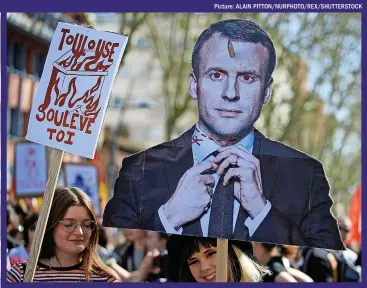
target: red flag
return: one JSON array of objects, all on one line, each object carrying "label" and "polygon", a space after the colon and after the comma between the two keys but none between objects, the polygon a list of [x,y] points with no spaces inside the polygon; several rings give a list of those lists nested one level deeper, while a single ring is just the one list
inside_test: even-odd
[{"label": "red flag", "polygon": [[349,209],[349,215],[348,215],[352,223],[351,231],[349,239],[346,241],[346,245],[353,243],[360,245],[361,245],[361,185],[360,182],[357,186],[351,201]]}]

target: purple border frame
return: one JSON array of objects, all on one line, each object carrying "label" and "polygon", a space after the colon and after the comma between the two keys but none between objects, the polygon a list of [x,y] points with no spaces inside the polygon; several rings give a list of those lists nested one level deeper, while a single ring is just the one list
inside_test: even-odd
[{"label": "purple border frame", "polygon": [[[56,2],[45,0],[35,0],[31,1],[27,0],[9,1],[2,1],[1,10],[2,14],[1,21],[1,61],[1,83],[2,87],[1,102],[1,153],[2,157],[1,166],[1,191],[6,191],[7,164],[5,160],[7,156],[6,152],[7,142],[7,95],[6,91],[7,83],[6,65],[7,57],[6,41],[7,37],[6,12],[58,12],[62,11],[85,12],[86,9],[90,12],[109,12],[113,11],[124,12],[207,12],[213,13],[236,12],[267,12],[271,13],[278,12],[282,13],[297,12],[332,12],[336,13],[351,12],[362,14],[362,23],[367,27],[367,3],[363,4],[365,7],[358,10],[336,9],[323,9],[313,10],[309,9],[269,10],[214,10],[214,3],[223,4],[243,4],[247,3],[274,4],[321,4],[320,1],[311,0],[313,1],[300,0],[295,3],[291,0],[265,0],[237,1],[223,0],[219,1],[205,0],[174,1],[166,0],[160,2],[147,0],[131,1],[127,3],[123,3],[119,1],[111,2],[107,7],[101,7],[100,2],[91,0],[84,4],[82,1],[68,0],[63,0],[63,7],[57,6]],[[11,283],[6,283],[6,244],[6,233],[1,233],[1,257],[1,287],[24,287],[24,285],[34,285],[34,287],[49,287],[50,283],[21,283],[17,284]],[[367,96],[367,81],[363,81],[367,76],[367,28],[363,28],[362,24],[362,98]],[[330,287],[337,285],[340,287],[361,287],[362,283],[313,283],[311,287]],[[150,283],[148,287],[160,287],[164,285],[174,285],[178,287],[194,287],[206,285],[195,283],[170,283],[166,284],[160,283]],[[1,197],[2,210],[1,213],[1,226],[3,230],[6,225],[6,193],[2,192]],[[362,0],[350,2],[339,0],[323,0],[323,4],[361,4]],[[367,117],[363,113],[367,108],[367,101],[362,101],[362,135],[367,126]],[[367,140],[362,137],[362,166],[367,160],[366,144]],[[280,287],[284,285],[280,283],[248,283],[244,285],[257,285],[257,287],[265,287],[270,284],[274,287]],[[85,287],[106,287],[107,283],[79,283]],[[231,287],[244,284],[238,283],[214,283],[213,285],[217,287]],[[112,285],[136,287],[146,284],[142,283],[114,283]],[[367,172],[362,167],[362,187],[367,181]],[[362,239],[367,233],[367,224],[362,219]],[[362,209],[367,206],[367,196],[362,195]],[[367,252],[367,245],[365,241],[362,241],[362,246],[363,254]],[[362,281],[367,276],[366,269],[362,266]],[[51,286],[58,287],[64,287],[65,283],[55,283]],[[307,283],[297,283],[297,287],[306,287]]]}]

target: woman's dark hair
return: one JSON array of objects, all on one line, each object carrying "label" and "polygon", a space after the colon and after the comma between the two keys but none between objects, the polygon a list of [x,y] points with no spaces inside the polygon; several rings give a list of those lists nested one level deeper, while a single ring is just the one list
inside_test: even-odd
[{"label": "woman's dark hair", "polygon": [[197,79],[199,79],[200,55],[201,50],[205,43],[217,33],[232,40],[255,43],[260,43],[269,50],[269,61],[266,75],[266,79],[270,79],[276,65],[276,51],[272,40],[268,34],[258,25],[251,21],[240,19],[230,19],[228,20],[224,20],[213,24],[201,33],[195,45],[192,55],[192,66],[193,72]]},{"label": "woman's dark hair", "polygon": [[107,242],[107,237],[105,231],[100,223],[99,225],[98,223],[98,231],[99,233],[98,244],[103,247],[106,248],[108,241]]},{"label": "woman's dark hair", "polygon": [[14,207],[15,214],[16,213],[19,217],[19,223],[23,225],[26,217],[27,217],[27,212],[25,212],[21,205],[17,204]]},{"label": "woman's dark hair", "polygon": [[29,213],[25,218],[23,227],[24,227],[23,233],[24,245],[26,247],[30,244],[29,241],[29,237],[28,230],[35,230],[38,218],[38,214],[36,213]]},{"label": "woman's dark hair", "polygon": [[[208,248],[217,246],[217,240],[214,238],[197,238],[182,249],[182,254],[181,261],[179,269],[179,282],[196,282],[190,271],[189,264],[188,266],[188,261],[192,256],[194,254],[200,251],[200,247]],[[242,273],[241,265],[232,246],[233,245],[229,245],[228,254],[229,264],[233,277],[233,282],[240,282]]]},{"label": "woman's dark hair", "polygon": [[9,231],[9,235],[14,238],[16,237],[18,233],[22,233],[21,232],[19,228],[13,228]]}]

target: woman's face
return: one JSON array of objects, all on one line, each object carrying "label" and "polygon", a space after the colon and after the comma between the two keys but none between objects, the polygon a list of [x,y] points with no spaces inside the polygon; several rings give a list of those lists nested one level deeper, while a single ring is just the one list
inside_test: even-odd
[{"label": "woman's face", "polygon": [[67,211],[62,220],[62,223],[58,223],[55,228],[53,236],[56,247],[56,255],[61,252],[65,254],[76,255],[80,254],[86,247],[89,241],[91,234],[91,232],[94,228],[94,223],[91,222],[91,218],[86,208],[82,206],[71,206]]},{"label": "woman's face", "polygon": [[187,261],[192,275],[197,282],[216,282],[216,254],[217,250],[216,247],[210,246],[212,247],[206,248],[200,245],[200,251],[193,254]]}]

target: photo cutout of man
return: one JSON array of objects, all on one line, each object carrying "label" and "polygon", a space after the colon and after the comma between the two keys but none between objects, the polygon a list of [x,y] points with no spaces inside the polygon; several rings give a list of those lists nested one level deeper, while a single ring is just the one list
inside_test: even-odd
[{"label": "photo cutout of man", "polygon": [[116,183],[113,197],[106,206],[103,217],[103,226],[162,231],[174,234],[181,234],[325,248],[340,250],[344,248],[336,221],[330,211],[333,203],[330,194],[330,188],[321,163],[307,155],[281,143],[270,140],[253,127],[262,112],[262,106],[268,102],[272,94],[273,72],[276,65],[276,53],[273,42],[269,35],[256,24],[250,21],[235,19],[226,20],[213,24],[200,35],[195,45],[192,56],[192,72],[189,76],[189,91],[193,99],[197,101],[199,120],[197,124],[178,138],[125,158]]}]

